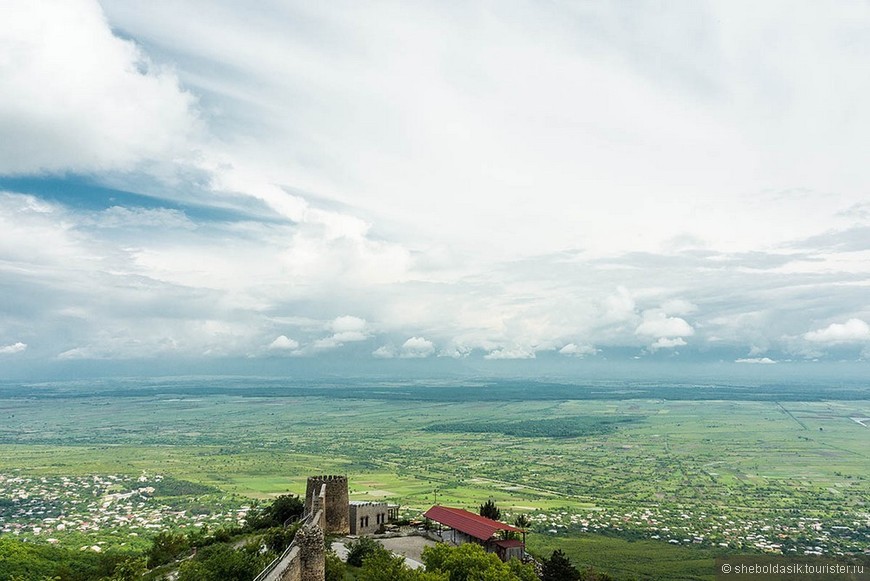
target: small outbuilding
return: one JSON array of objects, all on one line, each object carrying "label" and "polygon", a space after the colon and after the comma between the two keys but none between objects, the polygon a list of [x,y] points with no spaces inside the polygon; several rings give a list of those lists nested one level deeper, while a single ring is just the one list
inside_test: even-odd
[{"label": "small outbuilding", "polygon": [[524,541],[517,539],[506,539],[504,540],[495,541],[495,551],[496,553],[502,561],[508,561],[512,558],[516,558],[522,560],[525,554],[525,550]]}]

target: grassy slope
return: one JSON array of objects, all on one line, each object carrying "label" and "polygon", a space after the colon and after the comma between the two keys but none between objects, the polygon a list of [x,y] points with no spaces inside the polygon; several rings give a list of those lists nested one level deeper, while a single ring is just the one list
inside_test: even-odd
[{"label": "grassy slope", "polygon": [[534,555],[549,556],[556,548],[564,551],[575,566],[582,568],[589,566],[609,574],[618,580],[637,579],[670,579],[676,581],[700,580],[709,581],[714,579],[714,551],[672,545],[658,541],[630,541],[598,535],[584,534],[577,537],[567,538],[563,536],[531,535],[529,539],[529,549]]}]

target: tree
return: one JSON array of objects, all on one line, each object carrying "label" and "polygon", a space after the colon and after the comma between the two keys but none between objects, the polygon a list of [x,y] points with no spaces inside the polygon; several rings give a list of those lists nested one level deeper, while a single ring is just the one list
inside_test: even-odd
[{"label": "tree", "polygon": [[115,569],[109,581],[136,581],[142,577],[146,569],[144,559],[128,558],[118,564]]},{"label": "tree", "polygon": [[353,542],[346,543],[345,547],[348,551],[346,562],[349,565],[356,567],[361,567],[366,559],[375,554],[381,553],[390,554],[381,544],[369,537],[364,536]]},{"label": "tree", "polygon": [[509,563],[504,563],[494,554],[488,553],[479,545],[472,543],[467,543],[457,547],[451,547],[445,544],[439,544],[433,547],[428,547],[423,551],[422,558],[428,572],[448,573],[450,581],[538,581],[532,564],[523,564],[514,559]]},{"label": "tree", "polygon": [[275,498],[272,503],[265,505],[256,505],[251,508],[246,518],[246,525],[249,530],[259,530],[268,528],[284,526],[286,522],[301,517],[304,511],[304,503],[300,498],[294,495],[282,495]]},{"label": "tree", "polygon": [[543,563],[541,581],[581,581],[581,575],[578,569],[574,567],[565,554],[560,550],[555,550],[549,559],[543,559]]},{"label": "tree", "polygon": [[180,568],[178,581],[249,581],[258,575],[269,562],[268,554],[264,556],[259,554],[259,543],[247,545],[240,550],[234,550],[230,545],[224,544],[211,545],[199,551],[194,559],[184,562]]},{"label": "tree", "polygon": [[280,554],[288,547],[295,537],[296,534],[301,525],[296,523],[288,527],[276,527],[266,530],[262,538],[264,544],[269,550]]},{"label": "tree", "polygon": [[288,520],[297,519],[303,515],[304,509],[304,503],[298,496],[292,495],[281,495],[274,500],[270,508],[270,513],[272,517],[276,522],[276,526],[283,526]]},{"label": "tree", "polygon": [[189,550],[190,546],[188,538],[183,534],[166,531],[162,531],[152,540],[152,544],[146,554],[147,562],[146,564],[149,569],[164,564],[168,563]]},{"label": "tree", "polygon": [[484,517],[489,518],[493,520],[500,520],[501,513],[500,510],[492,499],[488,499],[484,504],[480,505],[479,510],[479,514]]},{"label": "tree", "polygon": [[515,558],[512,558],[506,563],[509,570],[515,577],[521,581],[540,581],[533,564],[529,563],[524,563]]},{"label": "tree", "polygon": [[325,581],[344,581],[345,578],[346,568],[345,564],[332,549],[327,549],[325,556]]},{"label": "tree", "polygon": [[425,572],[418,570],[413,570],[406,566],[404,558],[400,556],[395,556],[383,549],[366,557],[362,569],[356,578],[360,581],[450,581],[448,575],[443,573]]},{"label": "tree", "polygon": [[525,514],[520,513],[515,519],[514,524],[515,526],[524,530],[529,528],[531,524],[529,517]]}]

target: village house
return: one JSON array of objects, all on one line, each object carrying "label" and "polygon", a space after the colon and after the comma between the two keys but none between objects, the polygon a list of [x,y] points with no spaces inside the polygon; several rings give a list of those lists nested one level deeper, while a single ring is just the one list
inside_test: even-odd
[{"label": "village house", "polygon": [[[439,526],[439,535],[442,540],[451,542],[458,545],[469,542],[474,542],[484,547],[486,551],[494,553],[504,562],[514,558],[522,559],[525,553],[525,541],[514,538],[505,538],[505,533],[513,533],[522,534],[524,539],[525,531],[519,528],[472,513],[462,509],[436,505],[427,510],[423,516],[430,521],[438,522]],[[443,527],[448,527],[450,531],[445,531]]]}]

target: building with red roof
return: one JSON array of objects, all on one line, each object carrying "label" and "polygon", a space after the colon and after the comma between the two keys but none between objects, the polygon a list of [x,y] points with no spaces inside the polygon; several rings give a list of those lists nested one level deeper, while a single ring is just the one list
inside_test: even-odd
[{"label": "building with red roof", "polygon": [[497,534],[502,533],[521,533],[524,537],[525,531],[511,525],[490,519],[462,509],[437,505],[427,510],[423,516],[429,520],[440,524],[439,531],[440,536],[444,539],[443,527],[450,527],[450,540],[455,544],[474,542],[483,546],[487,551],[496,553],[502,560],[506,561],[513,557],[522,558],[524,554],[524,542],[516,539],[505,539]]}]

